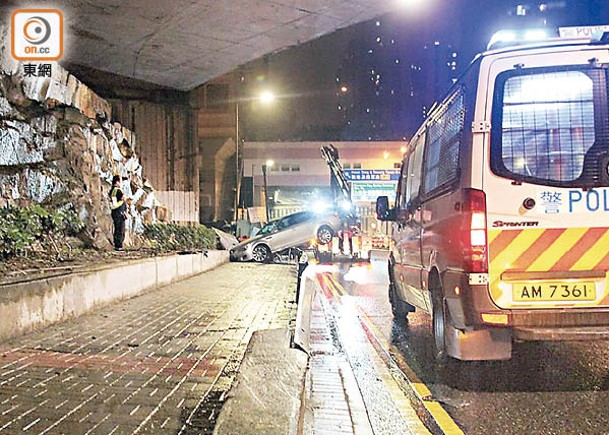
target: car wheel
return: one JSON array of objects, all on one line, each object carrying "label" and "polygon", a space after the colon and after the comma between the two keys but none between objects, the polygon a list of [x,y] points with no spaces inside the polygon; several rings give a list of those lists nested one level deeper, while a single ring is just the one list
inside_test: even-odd
[{"label": "car wheel", "polygon": [[254,261],[261,263],[266,263],[270,262],[271,258],[271,251],[268,246],[261,244],[254,247],[252,253],[252,257]]},{"label": "car wheel", "polygon": [[319,228],[317,232],[317,239],[320,245],[325,245],[331,242],[334,235],[332,228],[326,225],[324,225]]}]

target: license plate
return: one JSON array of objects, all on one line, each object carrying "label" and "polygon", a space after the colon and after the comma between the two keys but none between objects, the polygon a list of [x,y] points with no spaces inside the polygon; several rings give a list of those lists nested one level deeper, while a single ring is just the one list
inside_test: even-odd
[{"label": "license plate", "polygon": [[546,282],[540,283],[530,282],[512,283],[513,300],[517,302],[552,301],[591,301],[596,299],[596,290],[594,282]]}]

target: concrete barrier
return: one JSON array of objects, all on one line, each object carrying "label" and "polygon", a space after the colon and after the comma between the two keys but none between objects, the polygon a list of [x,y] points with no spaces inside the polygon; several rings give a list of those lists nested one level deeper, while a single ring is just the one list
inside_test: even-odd
[{"label": "concrete barrier", "polygon": [[299,295],[296,324],[294,334],[294,343],[308,354],[310,354],[310,339],[311,317],[313,300],[315,296],[318,286],[316,279],[316,275],[315,268],[309,264],[303,271],[300,278]]},{"label": "concrete barrier", "polygon": [[66,275],[14,284],[0,286],[0,340],[4,340],[47,325],[73,318],[114,301],[130,298],[148,290],[162,286],[214,268],[228,261],[228,251],[209,251],[205,253],[165,256],[110,264]]},{"label": "concrete barrier", "polygon": [[254,331],[239,369],[235,384],[230,389],[227,400],[222,409],[214,430],[214,435],[252,434],[279,435],[295,435],[300,433],[301,408],[308,356],[300,350],[290,348],[290,333],[288,329]]}]

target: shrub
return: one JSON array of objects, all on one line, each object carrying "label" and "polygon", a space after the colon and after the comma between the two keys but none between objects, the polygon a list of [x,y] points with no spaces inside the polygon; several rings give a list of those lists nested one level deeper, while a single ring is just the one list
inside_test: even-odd
[{"label": "shrub", "polygon": [[13,256],[27,254],[33,247],[35,243],[39,242],[43,245],[47,242],[53,243],[62,239],[66,236],[72,236],[78,234],[85,226],[72,209],[65,207],[48,210],[39,205],[32,205],[27,207],[8,207],[0,208],[0,259],[6,259]]},{"label": "shrub", "polygon": [[163,250],[191,251],[205,249],[214,249],[217,245],[217,235],[213,230],[203,225],[194,226],[183,226],[175,224],[159,223],[155,224],[145,224],[144,236],[156,249]]}]

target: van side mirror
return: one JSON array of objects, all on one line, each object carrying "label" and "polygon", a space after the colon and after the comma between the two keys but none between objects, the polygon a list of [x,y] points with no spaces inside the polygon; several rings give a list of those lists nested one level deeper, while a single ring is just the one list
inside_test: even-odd
[{"label": "van side mirror", "polygon": [[376,205],[376,211],[377,219],[381,221],[394,221],[396,218],[396,212],[395,208],[389,208],[389,201],[387,196],[381,196],[377,198]]}]

